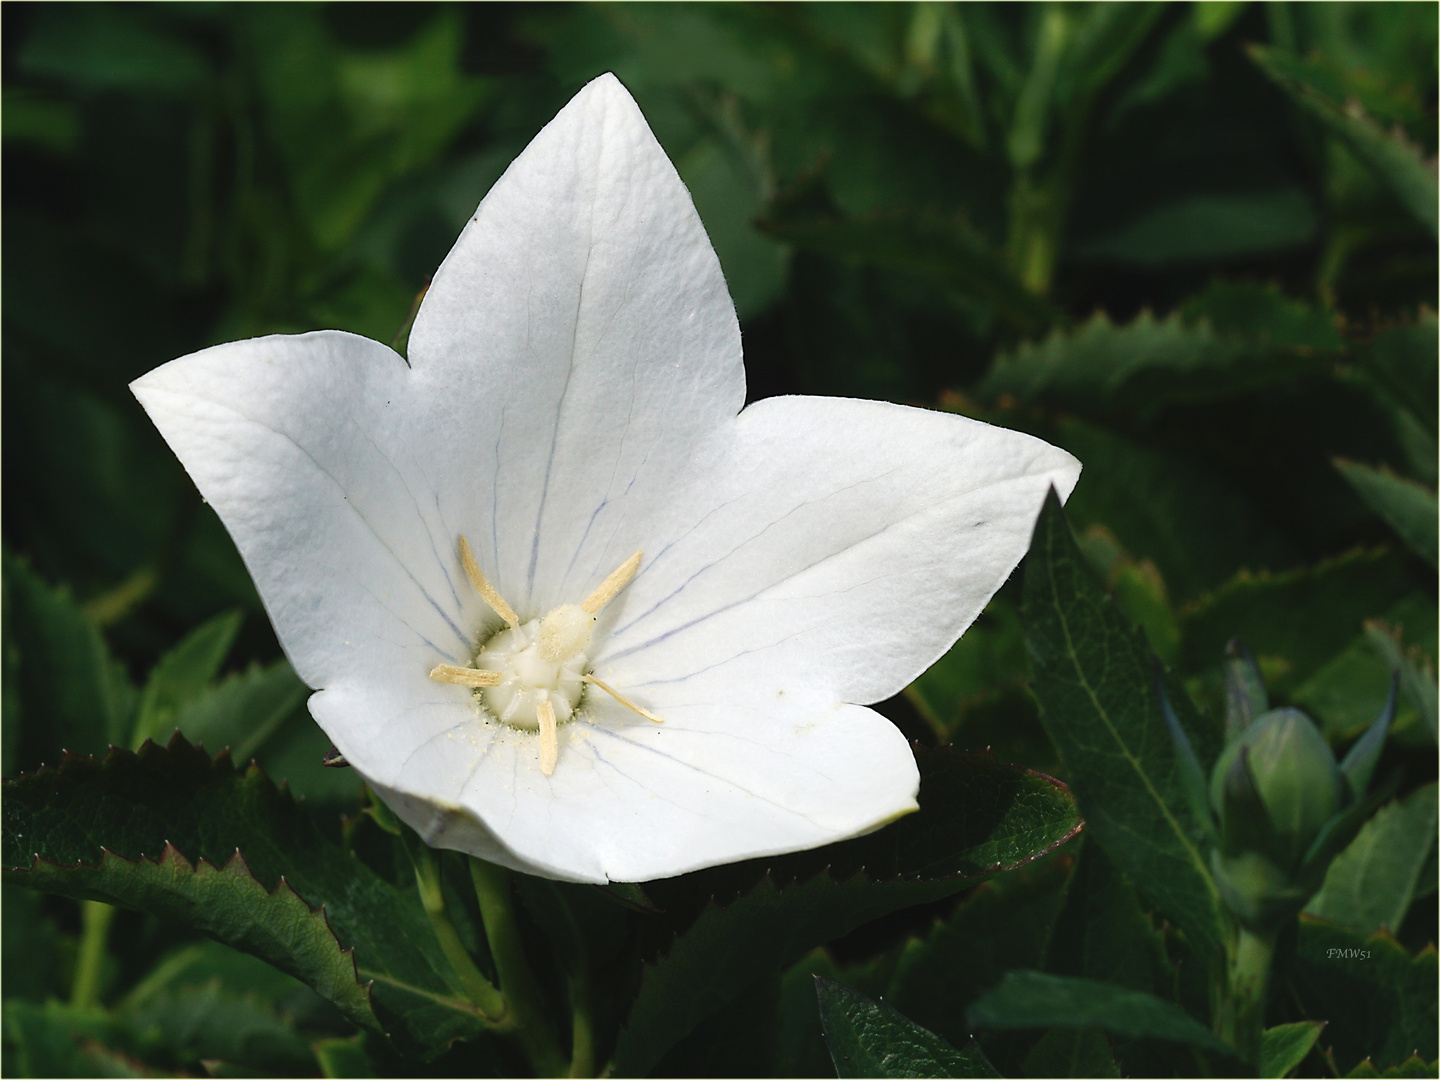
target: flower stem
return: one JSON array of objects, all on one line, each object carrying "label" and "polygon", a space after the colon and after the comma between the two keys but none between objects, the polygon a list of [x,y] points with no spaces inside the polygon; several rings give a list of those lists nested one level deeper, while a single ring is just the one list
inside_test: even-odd
[{"label": "flower stem", "polygon": [[106,956],[109,930],[116,909],[101,901],[81,900],[82,936],[77,957],[70,1004],[76,1008],[87,1008],[95,1004],[98,999],[104,962]]},{"label": "flower stem", "polygon": [[1217,1035],[1236,1048],[1244,1060],[1253,1065],[1259,1062],[1269,977],[1277,936],[1275,931],[1258,932],[1240,926],[1238,937],[1229,958],[1228,985],[1216,1019]]},{"label": "flower stem", "polygon": [[432,850],[417,844],[414,862],[417,883],[422,902],[442,949],[470,999],[493,1025],[506,1020],[507,1002],[505,998],[478,969],[462,941],[446,909],[438,862]]},{"label": "flower stem", "polygon": [[471,876],[499,982],[517,1029],[517,1037],[537,1074],[543,1076],[566,1076],[571,1067],[561,1052],[546,1016],[537,986],[525,955],[513,911],[510,873],[503,868],[472,857],[470,861]]}]

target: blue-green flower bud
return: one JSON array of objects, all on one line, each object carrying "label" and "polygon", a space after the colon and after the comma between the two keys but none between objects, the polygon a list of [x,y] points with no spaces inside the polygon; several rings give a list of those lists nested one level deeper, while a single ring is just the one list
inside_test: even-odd
[{"label": "blue-green flower bud", "polygon": [[1211,776],[1210,793],[1211,806],[1221,817],[1223,834],[1226,814],[1240,812],[1240,806],[1226,807],[1225,780],[1243,752],[1255,792],[1273,830],[1273,849],[1261,852],[1285,870],[1293,870],[1324,826],[1346,803],[1348,788],[1327,742],[1311,720],[1297,709],[1283,708],[1264,713],[1225,748]]},{"label": "blue-green flower bud", "polygon": [[1258,717],[1225,747],[1212,772],[1209,799],[1220,820],[1220,843],[1212,853],[1212,868],[1227,906],[1245,926],[1262,929],[1292,915],[1302,907],[1323,880],[1324,866],[1304,858],[1349,800],[1349,788],[1329,746],[1312,721],[1301,712],[1289,708],[1270,711]]}]

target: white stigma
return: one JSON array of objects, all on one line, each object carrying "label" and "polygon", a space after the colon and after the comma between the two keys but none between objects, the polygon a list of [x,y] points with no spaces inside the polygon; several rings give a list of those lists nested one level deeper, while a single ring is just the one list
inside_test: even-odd
[{"label": "white stigma", "polygon": [[634,713],[660,724],[661,718],[635,704],[589,672],[588,652],[597,614],[630,582],[643,556],[637,551],[610,575],[579,605],[561,605],[542,618],[523,622],[483,574],[464,536],[459,539],[459,554],[462,567],[478,594],[509,626],[487,640],[468,668],[439,663],[429,674],[436,681],[472,688],[491,716],[517,729],[538,732],[540,737],[539,762],[544,775],[552,775],[558,756],[557,726],[573,717],[587,683],[597,686]]}]

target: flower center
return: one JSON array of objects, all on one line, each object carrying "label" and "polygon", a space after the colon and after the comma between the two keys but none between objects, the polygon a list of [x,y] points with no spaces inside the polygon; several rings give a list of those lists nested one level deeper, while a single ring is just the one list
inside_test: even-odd
[{"label": "flower center", "polygon": [[599,687],[627,708],[646,719],[663,724],[659,717],[632,702],[588,671],[588,651],[596,615],[628,584],[638,567],[642,556],[638,551],[607,577],[581,605],[561,605],[542,618],[520,623],[518,616],[483,574],[464,536],[459,539],[460,564],[479,595],[509,626],[487,639],[470,666],[439,664],[429,674],[435,681],[472,688],[493,717],[517,729],[539,732],[539,763],[546,777],[553,773],[558,755],[557,725],[573,717],[587,683]]},{"label": "flower center", "polygon": [[546,620],[532,620],[519,626],[503,629],[487,641],[472,663],[477,670],[497,672],[502,677],[498,685],[480,687],[479,694],[487,710],[497,719],[514,727],[536,732],[540,727],[539,709],[542,702],[548,702],[553,710],[556,721],[562,723],[570,719],[582,696],[588,658],[584,650],[588,638],[580,648],[563,659],[547,659],[546,652],[556,656],[556,650],[545,650],[546,638],[545,629],[556,613],[552,613]]}]

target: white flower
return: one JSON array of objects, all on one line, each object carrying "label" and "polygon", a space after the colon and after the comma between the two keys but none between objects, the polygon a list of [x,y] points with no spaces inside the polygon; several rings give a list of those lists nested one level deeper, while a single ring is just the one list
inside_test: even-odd
[{"label": "white flower", "polygon": [[534,874],[576,881],[643,881],[738,859],[817,846],[870,831],[915,809],[919,774],[904,736],[865,704],[892,696],[946,651],[1020,561],[1047,488],[1069,494],[1080,469],[1073,457],[1034,438],[954,416],[878,402],[782,396],[745,407],[740,332],[719,266],[686,190],[621,83],[608,75],[592,82],[539,134],[488,194],[436,275],[415,320],[406,362],[384,345],[338,331],[267,337],[217,346],[171,362],[135,381],[132,389],[236,540],[297,674],[315,690],[309,709],[344,757],[426,841]]}]

